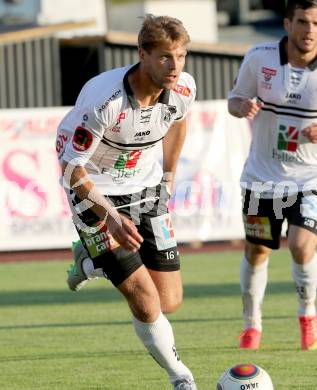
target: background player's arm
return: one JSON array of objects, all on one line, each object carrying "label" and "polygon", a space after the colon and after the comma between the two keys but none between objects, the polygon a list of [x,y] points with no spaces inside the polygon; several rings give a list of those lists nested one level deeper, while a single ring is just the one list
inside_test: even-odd
[{"label": "background player's arm", "polygon": [[311,125],[303,129],[303,135],[312,143],[317,144],[317,123],[312,123]]},{"label": "background player's arm", "polygon": [[262,103],[258,103],[248,98],[233,97],[228,100],[228,110],[230,114],[236,117],[241,118],[253,119],[256,115],[263,105]]},{"label": "background player's arm", "polygon": [[110,232],[116,241],[124,248],[134,252],[138,250],[143,240],[142,236],[138,232],[136,227],[132,221],[117,212],[106,199],[97,189],[94,184],[90,179],[86,169],[82,166],[75,166],[63,161],[63,177],[66,182],[75,192],[79,199],[86,200],[90,209],[103,221],[105,221]]},{"label": "background player's arm", "polygon": [[163,163],[164,179],[167,183],[170,190],[172,190],[178,160],[185,140],[186,134],[186,118],[179,121],[175,121],[170,127],[163,141]]}]

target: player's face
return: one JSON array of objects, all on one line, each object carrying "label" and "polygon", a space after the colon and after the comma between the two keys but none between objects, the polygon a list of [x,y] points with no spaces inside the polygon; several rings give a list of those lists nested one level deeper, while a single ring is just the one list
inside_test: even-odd
[{"label": "player's face", "polygon": [[292,44],[300,53],[305,54],[311,53],[317,51],[317,7],[312,7],[305,10],[299,8],[295,10],[294,16],[292,20],[285,19],[284,24],[286,30],[287,30],[289,39]]},{"label": "player's face", "polygon": [[151,50],[149,54],[140,48],[140,57],[143,64],[144,68],[153,84],[156,88],[163,89],[172,89],[174,88],[183,69],[185,64],[185,59],[187,52],[186,45],[179,42],[174,42],[172,43],[167,43]]}]

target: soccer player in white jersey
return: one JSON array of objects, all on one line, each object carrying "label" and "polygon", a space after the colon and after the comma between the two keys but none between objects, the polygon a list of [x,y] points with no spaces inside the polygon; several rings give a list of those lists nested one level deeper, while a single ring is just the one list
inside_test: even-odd
[{"label": "soccer player in white jersey", "polygon": [[[186,115],[195,97],[196,89],[194,79],[183,71],[189,37],[182,23],[177,19],[166,16],[146,15],[138,37],[139,49],[139,63],[105,72],[90,80],[82,89],[74,107],[60,123],[57,138],[57,150],[63,170],[63,179],[70,201],[74,222],[83,245],[75,247],[75,263],[69,275],[68,282],[71,289],[77,290],[90,278],[105,275],[125,297],[132,313],[134,327],[137,335],[158,364],[165,369],[174,389],[197,390],[191,371],[184,365],[176,351],[172,327],[163,313],[174,312],[182,303],[182,287],[179,254],[167,205],[177,163],[185,137],[186,127]],[[163,152],[163,170],[159,162],[161,148]]]},{"label": "soccer player in white jersey", "polygon": [[229,94],[228,107],[231,114],[239,118],[243,117],[252,120],[253,138],[248,158],[243,171],[241,181],[244,196],[243,215],[246,238],[245,254],[241,264],[240,278],[243,302],[244,330],[240,337],[240,348],[256,349],[260,347],[262,328],[261,307],[267,282],[267,272],[269,257],[272,249],[279,249],[282,223],[286,219],[288,228],[287,235],[288,245],[292,259],[292,275],[295,282],[298,299],[298,315],[301,332],[301,346],[303,350],[317,349],[317,322],[315,302],[316,298],[317,274],[316,236],[317,230],[317,0],[291,0],[287,4],[284,26],[288,34],[279,42],[259,45],[250,50],[243,62],[233,89]]}]

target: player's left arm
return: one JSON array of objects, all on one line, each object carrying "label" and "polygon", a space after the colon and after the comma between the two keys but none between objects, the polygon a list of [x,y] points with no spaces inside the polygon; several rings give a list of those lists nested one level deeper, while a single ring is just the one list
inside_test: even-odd
[{"label": "player's left arm", "polygon": [[178,121],[173,122],[168,131],[163,141],[163,161],[164,181],[166,181],[168,186],[171,191],[173,186],[176,169],[180,154],[185,140],[187,127],[186,118],[183,119]]},{"label": "player's left arm", "polygon": [[313,123],[307,127],[303,129],[302,134],[312,143],[317,144],[317,123]]}]

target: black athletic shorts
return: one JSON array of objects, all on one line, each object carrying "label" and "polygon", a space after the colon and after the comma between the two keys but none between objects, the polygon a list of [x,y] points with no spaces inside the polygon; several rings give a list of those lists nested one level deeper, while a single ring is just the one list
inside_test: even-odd
[{"label": "black athletic shorts", "polygon": [[118,212],[133,220],[144,240],[139,251],[134,253],[123,248],[115,241],[105,225],[99,229],[100,219],[89,209],[80,213],[74,211],[81,200],[73,193],[71,196],[73,219],[81,240],[94,263],[95,268],[102,268],[105,274],[116,287],[142,265],[153,270],[166,272],[175,271],[180,269],[179,253],[169,212],[167,206],[169,195],[165,182],[155,187],[147,188],[140,192],[128,195],[112,196],[106,196],[116,208]]},{"label": "black athletic shorts", "polygon": [[283,221],[287,221],[288,226],[293,225],[301,227],[317,234],[317,192],[315,191],[304,193],[298,193],[287,197],[275,199],[264,199],[256,197],[255,193],[248,190],[243,190],[243,218],[246,240],[255,244],[260,244],[273,249],[278,249],[280,245],[280,240]]}]

